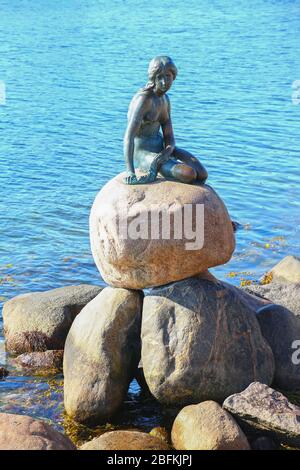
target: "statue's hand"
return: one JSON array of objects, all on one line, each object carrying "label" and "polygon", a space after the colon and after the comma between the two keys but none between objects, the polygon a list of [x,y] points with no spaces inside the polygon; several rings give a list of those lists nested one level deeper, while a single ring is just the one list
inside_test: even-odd
[{"label": "statue's hand", "polygon": [[138,180],[135,173],[131,171],[129,171],[128,170],[127,175],[123,180],[124,183],[130,185],[138,184]]},{"label": "statue's hand", "polygon": [[149,172],[145,175],[142,176],[138,178],[135,184],[146,184],[154,182],[156,180],[157,172],[154,170],[150,168]]},{"label": "statue's hand", "polygon": [[145,178],[145,182],[147,183],[151,183],[155,181],[157,176],[157,169],[153,168],[149,168],[151,169],[149,171]]}]

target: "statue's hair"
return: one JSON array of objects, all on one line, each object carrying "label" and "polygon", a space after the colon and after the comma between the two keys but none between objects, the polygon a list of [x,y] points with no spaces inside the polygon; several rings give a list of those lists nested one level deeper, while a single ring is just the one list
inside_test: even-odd
[{"label": "statue's hair", "polygon": [[166,56],[157,56],[151,60],[149,64],[148,71],[148,81],[145,87],[141,91],[147,92],[154,88],[155,84],[155,79],[158,74],[164,69],[168,70],[172,73],[174,81],[176,79],[178,71],[174,63],[170,57]]}]

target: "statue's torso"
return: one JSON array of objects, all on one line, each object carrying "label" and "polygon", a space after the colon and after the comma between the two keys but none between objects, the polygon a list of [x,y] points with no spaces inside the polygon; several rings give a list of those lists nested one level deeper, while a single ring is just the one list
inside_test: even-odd
[{"label": "statue's torso", "polygon": [[[160,132],[161,124],[160,119],[162,112],[162,107],[165,106],[165,102],[157,103],[153,102],[150,111],[147,112],[141,124],[139,131],[134,140],[134,164],[136,168],[139,168],[144,171],[148,171],[151,164],[156,155],[164,149],[164,141]],[[136,94],[133,100],[131,106],[134,106],[134,99],[140,95]]]},{"label": "statue's torso", "polygon": [[160,122],[151,123],[145,122],[145,124],[139,133],[134,140],[134,162],[136,167],[144,171],[148,171],[151,164],[156,155],[163,150],[164,144],[163,137],[159,131],[160,127]]}]

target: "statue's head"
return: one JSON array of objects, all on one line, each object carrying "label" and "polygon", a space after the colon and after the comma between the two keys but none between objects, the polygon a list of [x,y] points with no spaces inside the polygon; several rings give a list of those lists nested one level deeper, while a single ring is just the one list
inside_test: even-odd
[{"label": "statue's head", "polygon": [[170,57],[166,56],[157,56],[150,61],[148,69],[148,76],[149,80],[144,90],[149,90],[151,89],[158,90],[164,94],[171,86],[177,75],[177,69],[174,63]]}]

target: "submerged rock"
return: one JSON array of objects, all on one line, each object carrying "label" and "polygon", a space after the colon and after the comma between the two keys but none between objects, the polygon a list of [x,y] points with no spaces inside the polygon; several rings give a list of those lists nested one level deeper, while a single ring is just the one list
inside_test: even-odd
[{"label": "submerged rock", "polygon": [[271,349],[263,337],[256,317],[235,291],[210,281],[195,277],[150,290],[144,298],[142,323],[142,362],[146,381],[152,394],[163,404],[174,406],[196,403],[206,400],[222,401],[231,394],[244,390],[253,380],[259,380],[271,385],[274,372],[274,359]]},{"label": "submerged rock", "polygon": [[100,292],[102,288],[98,286],[86,285],[78,285],[59,288],[43,292],[28,293],[15,297],[4,304],[3,310],[4,332],[6,340],[6,347],[8,351],[20,354],[26,352],[41,351],[45,351],[49,349],[63,349],[66,337],[74,319],[84,306],[89,302]]},{"label": "submerged rock", "polygon": [[261,329],[263,335],[272,349],[275,362],[274,386],[275,385],[283,390],[291,391],[300,390],[300,317],[280,305],[271,304],[258,310],[257,316]]},{"label": "submerged rock", "polygon": [[237,418],[242,427],[253,427],[279,439],[280,442],[296,447],[300,447],[300,408],[292,403],[281,393],[273,389],[262,383],[254,382],[247,387],[247,389],[240,393],[232,395],[225,400],[222,407],[228,411]]},{"label": "submerged rock", "polygon": [[101,293],[86,306],[76,318],[67,337],[64,355],[64,399],[66,412],[78,422],[95,424],[110,418],[120,406],[127,392],[129,384],[133,377],[140,359],[140,330],[142,303],[142,292],[116,288],[106,287]]},{"label": "submerged rock", "polygon": [[0,413],[0,450],[76,450],[75,445],[71,442],[69,438],[58,432],[46,423],[40,420],[34,419],[28,416],[4,413]]},{"label": "submerged rock", "polygon": [[251,450],[246,437],[243,432],[230,414],[223,410],[218,403],[211,401],[206,401],[199,404],[187,406],[180,411],[173,424],[172,431],[172,442],[176,450]]},{"label": "submerged rock", "polygon": [[47,350],[49,351],[41,352],[23,353],[13,360],[14,364],[28,370],[32,373],[47,372],[51,373],[62,370],[63,362],[63,350]]},{"label": "submerged rock", "polygon": [[169,450],[170,448],[166,443],[161,440],[146,433],[137,431],[128,431],[115,431],[107,432],[99,437],[95,438],[91,441],[81,446],[79,450]]},{"label": "submerged rock", "polygon": [[[235,245],[234,231],[225,205],[213,189],[207,185],[192,185],[158,178],[153,184],[137,185],[127,185],[123,183],[124,174],[120,174],[106,184],[96,197],[90,215],[90,235],[93,257],[103,279],[112,286],[138,289],[167,284],[203,272],[208,268],[226,263],[231,258]],[[202,208],[204,212],[204,224]]]}]

